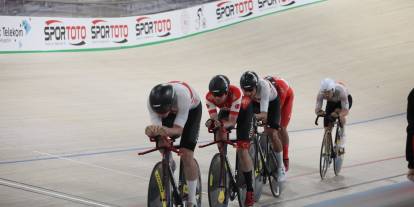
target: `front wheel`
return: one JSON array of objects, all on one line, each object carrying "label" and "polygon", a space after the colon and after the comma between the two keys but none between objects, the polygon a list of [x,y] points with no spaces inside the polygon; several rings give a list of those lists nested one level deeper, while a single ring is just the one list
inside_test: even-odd
[{"label": "front wheel", "polygon": [[226,167],[224,159],[222,159],[220,153],[216,153],[212,158],[209,170],[208,179],[208,199],[210,207],[227,207],[229,199],[230,193],[230,180],[228,170]]},{"label": "front wheel", "polygon": [[320,171],[320,175],[321,179],[324,179],[326,175],[327,170],[330,164],[332,155],[332,151],[331,146],[332,146],[331,133],[328,131],[326,131],[323,139],[320,154],[320,167],[319,165]]},{"label": "front wheel", "polygon": [[160,160],[154,167],[151,173],[148,189],[147,206],[150,207],[171,207],[172,205],[172,201],[171,196],[172,194],[171,189],[171,185],[169,181],[169,177],[167,171],[164,171],[162,167],[162,163]]},{"label": "front wheel", "polygon": [[255,200],[256,202],[260,200],[261,194],[262,194],[263,186],[266,182],[266,178],[264,174],[265,167],[260,156],[259,148],[259,144],[262,137],[257,136],[253,138],[254,140],[254,144],[253,146],[255,150],[254,155],[252,157],[254,165],[254,170],[253,174],[254,178],[254,194]]}]

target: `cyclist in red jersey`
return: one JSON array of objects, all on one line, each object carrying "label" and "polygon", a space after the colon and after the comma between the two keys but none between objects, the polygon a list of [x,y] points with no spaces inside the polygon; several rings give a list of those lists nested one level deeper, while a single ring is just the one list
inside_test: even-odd
[{"label": "cyclist in red jersey", "polygon": [[[229,79],[223,75],[216,75],[211,80],[209,84],[209,91],[206,95],[206,103],[210,117],[206,124],[207,127],[212,128],[219,127],[228,129],[233,127],[237,124],[236,134],[237,132],[237,146],[238,144],[237,152],[241,161],[241,169],[245,177],[247,189],[245,202],[246,206],[254,206],[254,199],[252,177],[253,162],[249,153],[250,139],[250,133],[252,129],[252,119],[254,115],[253,108],[250,103],[250,99],[246,97],[242,97],[242,92],[238,87],[231,85]],[[215,135],[215,139],[226,139],[226,133],[222,130],[218,130]],[[221,112],[217,113],[217,108],[219,108]]]},{"label": "cyclist in red jersey", "polygon": [[287,127],[290,121],[292,112],[294,97],[294,92],[285,79],[277,77],[268,76],[264,78],[272,83],[275,87],[277,91],[280,100],[281,118],[279,136],[282,142],[283,148],[283,160],[285,168],[287,172],[289,168],[289,158],[288,154],[289,146],[289,136],[287,131]]}]

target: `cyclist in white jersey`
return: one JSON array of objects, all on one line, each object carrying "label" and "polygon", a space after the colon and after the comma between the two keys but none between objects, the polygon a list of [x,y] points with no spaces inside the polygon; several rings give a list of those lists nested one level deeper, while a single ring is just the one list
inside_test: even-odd
[{"label": "cyclist in white jersey", "polygon": [[240,86],[245,96],[249,97],[253,102],[254,110],[256,114],[256,119],[259,121],[263,121],[266,125],[266,130],[269,135],[272,139],[272,144],[276,155],[277,163],[279,168],[278,170],[279,180],[284,182],[285,178],[285,168],[283,162],[283,157],[282,153],[283,147],[279,135],[281,115],[280,102],[277,91],[273,84],[268,80],[260,78],[258,76],[255,72],[251,71],[247,71],[242,74],[240,81]]},{"label": "cyclist in white jersey", "polygon": [[[321,86],[316,98],[316,102],[315,113],[318,115],[326,115],[324,119],[324,126],[326,130],[332,128],[332,122],[333,118],[339,118],[342,123],[339,130],[340,140],[339,144],[340,150],[338,151],[342,154],[345,153],[345,132],[346,118],[352,105],[352,96],[348,92],[347,88],[345,87],[343,83],[337,82],[329,78],[327,78],[321,81]],[[322,110],[323,100],[327,100],[325,111]]]},{"label": "cyclist in white jersey", "polygon": [[[154,137],[159,135],[162,137],[170,137],[174,139],[181,136],[180,147],[181,158],[183,162],[184,169],[189,189],[187,206],[196,206],[196,191],[198,174],[197,165],[194,159],[194,150],[197,143],[202,113],[202,108],[200,98],[193,88],[184,82],[177,81],[173,81],[166,84],[158,84],[151,90],[148,102],[148,109],[152,124],[146,127],[145,132],[147,136]],[[165,144],[165,139],[161,139],[159,143],[161,146]]]}]

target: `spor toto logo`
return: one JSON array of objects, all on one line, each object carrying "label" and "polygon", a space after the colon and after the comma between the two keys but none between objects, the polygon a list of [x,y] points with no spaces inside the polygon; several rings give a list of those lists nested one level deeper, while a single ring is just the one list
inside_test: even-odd
[{"label": "spor toto logo", "polygon": [[234,3],[231,1],[223,1],[217,4],[216,15],[218,20],[222,19],[223,17],[227,17],[238,16],[243,18],[249,16],[254,13],[253,12],[254,7],[253,4],[253,0],[245,0],[243,1],[239,1]]},{"label": "spor toto logo", "polygon": [[104,40],[109,39],[107,40],[112,40],[116,43],[125,43],[127,42],[128,34],[128,25],[112,24],[108,24],[106,20],[93,20],[92,22],[91,31],[92,37],[90,37],[94,40],[98,40],[100,39]]},{"label": "spor toto logo", "polygon": [[267,8],[276,6],[277,5],[284,6],[288,6],[293,4],[296,2],[293,0],[257,0],[258,5],[259,9]]},{"label": "spor toto logo", "polygon": [[165,37],[169,36],[171,31],[172,25],[171,19],[159,19],[153,20],[148,17],[139,17],[135,20],[137,21],[136,26],[136,36],[138,37],[151,35],[155,35],[159,37]]},{"label": "spor toto logo", "polygon": [[77,46],[86,45],[85,40],[87,35],[87,31],[85,26],[83,25],[65,25],[62,21],[56,20],[49,20],[45,22],[46,26],[44,28],[45,41],[49,42],[52,41],[69,41],[71,45]]}]

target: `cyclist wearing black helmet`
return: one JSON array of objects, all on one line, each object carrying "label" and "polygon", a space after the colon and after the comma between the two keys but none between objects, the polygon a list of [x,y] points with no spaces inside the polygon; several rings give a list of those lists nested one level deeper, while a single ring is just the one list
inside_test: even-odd
[{"label": "cyclist wearing black helmet", "polygon": [[[247,189],[245,202],[246,206],[254,206],[254,199],[252,179],[252,172],[253,166],[252,159],[249,153],[250,139],[249,133],[252,128],[253,109],[249,97],[242,97],[242,92],[238,87],[231,85],[229,79],[223,75],[216,75],[211,80],[209,84],[209,91],[206,95],[206,103],[210,118],[206,123],[206,126],[210,128],[232,128],[237,124],[236,134],[237,132],[237,152],[241,159],[241,170],[242,170],[246,181]],[[214,138],[221,140],[226,138],[226,133],[222,130],[217,130]],[[219,108],[221,112],[217,113],[217,108]]]},{"label": "cyclist wearing black helmet", "polygon": [[[177,138],[181,136],[180,147],[181,157],[183,164],[189,190],[187,206],[192,206],[196,205],[196,190],[198,174],[197,167],[194,157],[194,150],[197,143],[202,112],[202,108],[200,98],[193,88],[184,82],[174,81],[167,84],[158,84],[150,92],[148,103],[148,108],[152,124],[146,127],[145,132],[147,136],[152,137],[158,136],[165,137]],[[166,144],[164,139],[160,139],[159,144],[162,145]]]},{"label": "cyclist wearing black helmet", "polygon": [[278,170],[279,180],[284,182],[285,178],[285,168],[283,163],[282,146],[278,131],[280,128],[280,102],[277,91],[273,84],[268,80],[263,79],[258,76],[255,72],[251,71],[247,71],[242,74],[240,81],[240,86],[243,91],[244,95],[248,97],[253,101],[254,111],[256,114],[256,118],[258,121],[262,121],[267,125],[266,131],[272,138],[273,149],[275,150],[278,164],[279,168]]}]

